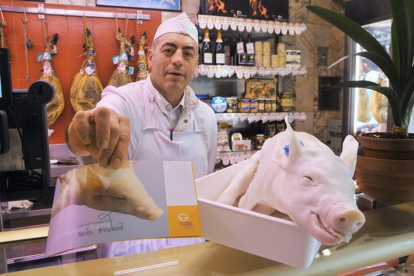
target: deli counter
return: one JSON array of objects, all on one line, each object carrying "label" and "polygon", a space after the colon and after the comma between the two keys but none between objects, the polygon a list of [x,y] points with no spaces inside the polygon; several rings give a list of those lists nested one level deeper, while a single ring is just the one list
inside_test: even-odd
[{"label": "deli counter", "polygon": [[[383,274],[387,275],[414,275],[414,260],[410,255],[414,253],[414,202],[411,202],[365,211],[366,223],[352,238],[348,244],[342,244],[335,246],[322,246],[316,255],[311,265],[305,269],[299,269],[222,245],[211,241],[199,244],[192,245],[118,257],[88,260],[82,261],[37,268],[9,273],[7,275],[17,276],[30,275],[104,275],[232,275],[256,276],[267,275],[369,275],[375,271],[395,271],[396,274]],[[0,233],[0,243],[2,249],[19,245],[46,241],[49,226],[44,226]]]}]

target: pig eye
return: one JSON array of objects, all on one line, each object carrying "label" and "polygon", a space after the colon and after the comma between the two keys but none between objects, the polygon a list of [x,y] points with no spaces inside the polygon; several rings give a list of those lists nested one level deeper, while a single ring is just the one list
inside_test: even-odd
[{"label": "pig eye", "polygon": [[313,179],[309,176],[303,176],[306,178],[313,182]]},{"label": "pig eye", "polygon": [[127,199],[125,197],[121,196],[117,196],[116,199],[117,201],[122,202],[127,202]]}]

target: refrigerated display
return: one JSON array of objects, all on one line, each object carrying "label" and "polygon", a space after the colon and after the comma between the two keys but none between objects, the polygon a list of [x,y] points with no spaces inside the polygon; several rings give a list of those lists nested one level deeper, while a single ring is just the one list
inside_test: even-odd
[{"label": "refrigerated display", "polygon": [[[361,88],[354,88],[350,90],[348,109],[347,107],[344,111],[344,115],[348,120],[348,124],[345,128],[345,135],[349,134],[356,135],[369,132],[387,132],[391,131],[392,125],[392,115],[389,111],[388,101],[385,96],[373,90]],[[354,80],[366,80],[378,83],[383,86],[389,86],[388,78],[373,62],[363,57],[357,55],[353,56],[352,55],[359,52],[366,51],[358,44],[349,40],[347,54],[352,56],[348,63],[349,70],[347,79]],[[385,20],[362,26],[376,38],[390,54],[391,48],[391,20]],[[414,133],[414,120],[411,120],[409,127],[409,132]]]},{"label": "refrigerated display", "polygon": [[[345,111],[350,113],[351,119],[349,129],[353,135],[370,132],[387,132],[387,123],[389,119],[388,105],[388,101],[385,96],[373,90],[362,88],[354,88],[352,91],[353,95],[349,110]],[[375,63],[363,57],[357,55],[352,58],[350,74],[350,79],[357,80],[365,80],[374,82],[383,86],[389,86],[388,79]],[[374,36],[389,53],[390,50],[391,33],[390,35],[391,20],[387,20],[363,26],[366,30]],[[366,51],[359,44],[352,42],[350,54]]]}]

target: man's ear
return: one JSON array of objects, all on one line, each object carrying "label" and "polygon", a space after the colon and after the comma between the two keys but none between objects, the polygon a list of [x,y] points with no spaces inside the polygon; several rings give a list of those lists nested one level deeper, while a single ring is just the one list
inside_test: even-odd
[{"label": "man's ear", "polygon": [[150,49],[148,49],[147,55],[147,59],[148,67],[151,71],[152,67],[152,61],[153,55],[151,47]]}]

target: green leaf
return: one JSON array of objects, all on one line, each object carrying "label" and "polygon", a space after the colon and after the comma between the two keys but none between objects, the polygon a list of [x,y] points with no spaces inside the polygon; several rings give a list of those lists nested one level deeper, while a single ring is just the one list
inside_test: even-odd
[{"label": "green leaf", "polygon": [[[392,23],[391,28],[391,43],[392,59],[395,67],[399,76],[401,76],[401,72],[400,57],[398,43],[397,39],[392,39],[395,37],[397,37],[396,32],[395,25],[396,24]],[[399,81],[401,81],[400,78]]]},{"label": "green leaf", "polygon": [[398,97],[402,97],[402,88],[399,80],[399,76],[397,71],[393,64],[389,59],[385,59],[380,55],[374,52],[360,52],[353,55],[358,55],[366,58],[370,60],[376,64],[383,72],[388,78],[392,86],[394,91],[396,92]]},{"label": "green leaf", "polygon": [[361,80],[359,81],[345,81],[341,83],[334,85],[333,88],[354,88],[358,87],[361,88],[365,88],[369,86],[380,86],[380,85],[374,82],[370,81]]},{"label": "green leaf", "polygon": [[392,15],[393,15],[393,27],[392,36],[393,46],[398,48],[398,57],[394,57],[399,63],[400,69],[401,83],[405,83],[408,79],[412,67],[413,59],[413,51],[414,53],[413,44],[414,40],[413,35],[413,29],[412,31],[414,21],[412,17],[414,16],[413,10],[414,4],[414,0],[390,0],[389,3]]},{"label": "green leaf", "polygon": [[414,102],[412,102],[411,98],[414,97],[414,68],[412,68],[408,79],[403,88],[403,93],[401,97],[401,102],[409,104],[414,104]]},{"label": "green leaf", "polygon": [[403,120],[402,111],[400,108],[400,103],[398,98],[397,98],[395,93],[392,88],[379,86],[370,86],[372,87],[367,87],[367,89],[370,89],[378,92],[382,94],[386,97],[387,97],[391,110],[393,116],[394,124],[397,126],[403,126]]}]

